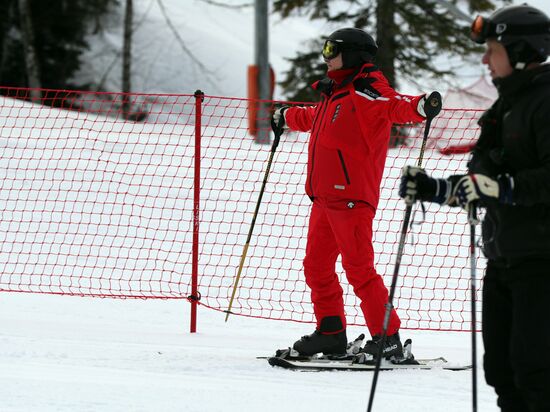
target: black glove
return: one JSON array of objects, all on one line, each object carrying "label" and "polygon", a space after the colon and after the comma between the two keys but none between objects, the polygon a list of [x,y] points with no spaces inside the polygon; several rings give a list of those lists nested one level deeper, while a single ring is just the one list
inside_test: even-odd
[{"label": "black glove", "polygon": [[442,98],[439,92],[435,91],[428,96],[426,96],[419,100],[417,108],[418,113],[427,118],[432,119],[436,117],[440,112],[442,108]]},{"label": "black glove", "polygon": [[482,174],[470,174],[462,177],[457,183],[453,193],[462,208],[467,208],[469,203],[481,200],[495,199],[502,203],[509,204],[513,204],[513,198],[514,180],[509,174],[500,175],[495,179]]},{"label": "black glove", "polygon": [[289,107],[290,106],[281,106],[274,111],[272,115],[271,122],[271,126],[273,131],[275,132],[279,131],[280,133],[281,129],[289,128],[287,127],[285,118],[284,113]]},{"label": "black glove", "polygon": [[402,171],[402,175],[399,190],[399,196],[404,199],[407,205],[412,205],[417,201],[425,201],[443,204],[449,204],[453,193],[451,181],[446,179],[429,177],[426,173],[424,169],[413,166],[405,166]]}]

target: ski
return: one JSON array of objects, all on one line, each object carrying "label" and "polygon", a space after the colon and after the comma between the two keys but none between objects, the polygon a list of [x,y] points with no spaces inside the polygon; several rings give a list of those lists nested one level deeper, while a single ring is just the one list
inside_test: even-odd
[{"label": "ski", "polygon": [[[375,371],[375,364],[365,363],[356,363],[351,359],[344,359],[340,360],[334,359],[320,358],[305,360],[284,359],[280,357],[274,356],[267,359],[270,365],[287,369],[302,371],[327,371],[334,370],[357,371]],[[439,369],[455,371],[469,370],[473,366],[469,365],[461,365],[449,363],[446,359],[441,357],[430,359],[415,359],[414,362],[393,363],[393,361],[383,360],[381,364],[380,370],[418,369],[422,370]]]},{"label": "ski", "polygon": [[[298,352],[291,348],[277,350],[275,356],[265,358],[271,366],[302,371],[320,371],[335,370],[358,371],[374,371],[376,368],[376,362],[371,355],[367,354],[360,349],[365,337],[362,333],[358,338],[348,344],[346,353],[338,356],[328,355],[301,356]],[[445,358],[441,357],[426,359],[416,359],[412,353],[412,339],[407,339],[403,346],[403,357],[399,358],[384,359],[381,364],[380,370],[417,369],[439,369],[457,371],[472,369],[471,365],[450,364]]]}]

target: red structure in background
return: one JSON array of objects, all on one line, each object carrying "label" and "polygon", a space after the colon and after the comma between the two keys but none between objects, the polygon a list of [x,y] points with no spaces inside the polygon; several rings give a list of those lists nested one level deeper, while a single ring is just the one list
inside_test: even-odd
[{"label": "red structure in background", "polygon": [[[251,136],[257,136],[257,124],[259,104],[258,103],[259,97],[258,82],[259,70],[257,65],[249,65],[247,74],[248,88],[248,130]],[[275,75],[273,69],[270,67],[270,95],[272,100],[275,84]]]}]

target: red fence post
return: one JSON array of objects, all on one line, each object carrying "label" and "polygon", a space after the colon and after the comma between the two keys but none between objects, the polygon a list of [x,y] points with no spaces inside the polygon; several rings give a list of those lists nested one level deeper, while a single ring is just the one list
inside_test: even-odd
[{"label": "red fence post", "polygon": [[200,222],[199,218],[200,206],[200,174],[201,140],[201,130],[202,102],[204,99],[204,93],[198,89],[194,94],[195,98],[195,135],[194,190],[193,225],[193,240],[192,263],[192,287],[190,299],[191,307],[190,333],[196,333],[197,315],[197,306],[200,298],[198,292],[198,271],[199,249],[199,226]]}]

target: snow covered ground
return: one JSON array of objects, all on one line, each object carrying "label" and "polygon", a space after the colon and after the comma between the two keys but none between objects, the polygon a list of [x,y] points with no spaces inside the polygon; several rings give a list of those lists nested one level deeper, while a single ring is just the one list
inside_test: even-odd
[{"label": "snow covered ground", "polygon": [[[0,297],[0,408],[3,412],[148,411],[191,411],[195,412],[226,411],[289,411],[336,411],[357,412],[366,410],[373,375],[369,372],[296,372],[276,369],[255,357],[269,355],[278,347],[285,347],[303,334],[311,332],[311,325],[233,317],[225,324],[223,314],[204,309],[199,310],[198,334],[189,334],[189,303],[181,300],[119,300],[10,293],[2,293]],[[454,412],[471,410],[471,371],[456,372],[439,370],[409,371],[382,372],[379,378],[374,406],[374,411],[439,411]],[[470,362],[470,335],[466,333],[403,331],[404,337],[412,337],[416,357],[444,356],[453,363]],[[495,394],[485,383],[479,367],[479,411],[497,411]],[[349,335],[354,337],[365,330],[351,327]]]}]

